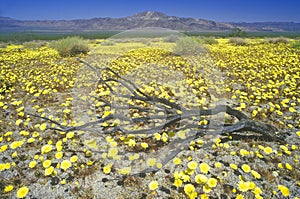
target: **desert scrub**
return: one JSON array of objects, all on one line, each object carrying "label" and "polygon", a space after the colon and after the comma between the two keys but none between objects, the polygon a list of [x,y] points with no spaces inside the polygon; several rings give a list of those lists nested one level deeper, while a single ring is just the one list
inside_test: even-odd
[{"label": "desert scrub", "polygon": [[176,41],[176,45],[174,49],[174,53],[181,55],[196,55],[200,53],[204,53],[205,52],[205,48],[195,39],[191,37],[183,37],[185,38],[181,38]]},{"label": "desert scrub", "polygon": [[175,43],[179,38],[179,36],[177,35],[172,34],[168,36],[163,38],[163,41],[166,42],[170,42]]},{"label": "desert scrub", "polygon": [[29,42],[24,42],[23,44],[24,48],[26,48],[33,49],[42,47],[46,45],[46,42],[44,41],[27,41]]},{"label": "desert scrub", "polygon": [[295,41],[291,43],[291,46],[294,48],[300,49],[300,40],[295,40]]},{"label": "desert scrub", "polygon": [[208,45],[217,44],[220,43],[213,37],[206,37],[202,39],[202,42],[205,44],[210,44]]},{"label": "desert scrub", "polygon": [[88,41],[83,40],[83,38],[77,36],[73,36],[71,37],[67,37],[54,42],[51,45],[51,47],[57,50],[61,56],[74,56],[80,54],[87,54],[89,51]]},{"label": "desert scrub", "polygon": [[110,40],[106,40],[102,42],[101,45],[102,46],[111,46],[115,45],[115,42]]},{"label": "desert scrub", "polygon": [[269,43],[274,44],[282,43],[286,44],[289,43],[289,39],[284,37],[276,37],[274,38],[265,38],[264,41],[265,43]]},{"label": "desert scrub", "polygon": [[229,43],[232,44],[236,45],[241,46],[247,45],[247,43],[245,39],[237,37],[233,37],[229,38]]}]

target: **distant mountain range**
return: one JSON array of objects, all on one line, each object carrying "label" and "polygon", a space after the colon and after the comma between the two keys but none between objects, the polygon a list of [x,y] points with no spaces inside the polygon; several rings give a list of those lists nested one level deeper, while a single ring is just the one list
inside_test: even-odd
[{"label": "distant mountain range", "polygon": [[83,19],[69,20],[19,20],[6,17],[0,17],[0,30],[19,31],[24,31],[28,30],[35,31],[92,31],[115,30],[126,30],[138,28],[154,27],[163,28],[180,31],[210,32],[215,32],[230,31],[234,28],[239,28],[245,31],[274,32],[300,32],[300,23],[288,22],[268,22],[246,23],[226,23],[194,18],[184,18],[173,16],[168,16],[163,13],[157,12],[147,11],[132,15],[132,16],[121,18],[108,18],[110,17],[102,18]]}]

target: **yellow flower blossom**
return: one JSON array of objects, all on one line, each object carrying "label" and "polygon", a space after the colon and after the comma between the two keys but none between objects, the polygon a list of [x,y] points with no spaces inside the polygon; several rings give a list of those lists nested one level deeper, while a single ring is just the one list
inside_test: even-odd
[{"label": "yellow flower blossom", "polygon": [[181,159],[177,157],[176,156],[173,160],[173,162],[176,166],[177,165],[181,163]]},{"label": "yellow flower blossom", "polygon": [[61,166],[61,169],[65,170],[65,171],[72,166],[72,163],[68,160],[63,160],[61,163],[60,168]]},{"label": "yellow flower blossom", "polygon": [[197,162],[193,161],[192,161],[188,163],[188,168],[192,170],[195,170],[197,167]]},{"label": "yellow flower blossom", "polygon": [[157,160],[154,158],[149,158],[149,160],[148,158],[146,162],[149,167],[153,167],[155,165]]},{"label": "yellow flower blossom", "polygon": [[253,170],[251,170],[251,174],[257,179],[260,179],[261,177],[261,175],[257,172]]},{"label": "yellow flower blossom", "polygon": [[206,163],[204,162],[200,164],[199,167],[201,172],[207,174],[209,172],[210,168],[210,166]]},{"label": "yellow flower blossom", "polygon": [[194,185],[190,184],[186,184],[184,187],[184,192],[188,195],[193,194],[191,193],[195,192],[195,188]]},{"label": "yellow flower blossom", "polygon": [[245,192],[249,190],[250,188],[250,183],[248,182],[240,181],[238,184],[238,189],[243,192]]},{"label": "yellow flower blossom", "polygon": [[37,162],[34,160],[35,161],[31,161],[29,164],[29,168],[34,168],[36,166]]},{"label": "yellow flower blossom", "polygon": [[103,167],[103,171],[105,174],[109,174],[111,171],[112,164],[109,164]]},{"label": "yellow flower blossom", "polygon": [[251,169],[249,165],[245,164],[243,164],[241,168],[242,168],[243,171],[247,173],[251,171]]},{"label": "yellow flower blossom", "polygon": [[217,186],[217,181],[218,183],[217,179],[213,178],[209,178],[207,182],[207,185],[212,188]]},{"label": "yellow flower blossom", "polygon": [[205,175],[201,174],[199,174],[195,176],[195,179],[196,183],[201,184],[205,184],[206,183],[208,179]]},{"label": "yellow flower blossom", "polygon": [[61,152],[57,152],[55,155],[56,160],[57,159],[61,159],[63,157],[63,153]]},{"label": "yellow flower blossom", "polygon": [[290,191],[289,190],[286,186],[282,185],[278,185],[278,190],[281,190],[279,191],[283,194],[282,195],[286,197],[290,195]]},{"label": "yellow flower blossom", "polygon": [[264,152],[267,154],[273,153],[271,152],[273,151],[271,147],[266,147],[265,149],[264,147]]},{"label": "yellow flower blossom", "polygon": [[148,144],[144,142],[142,143],[141,144],[142,148],[144,148],[144,149],[148,148]]},{"label": "yellow flower blossom", "polygon": [[151,181],[148,186],[150,190],[156,190],[158,188],[159,184],[157,181]]},{"label": "yellow flower blossom", "polygon": [[173,186],[180,187],[181,187],[183,182],[181,179],[175,179],[173,184],[175,185]]},{"label": "yellow flower blossom", "polygon": [[73,155],[70,159],[71,162],[73,163],[77,161],[78,160],[78,156],[77,155]]},{"label": "yellow flower blossom", "polygon": [[41,131],[44,131],[47,127],[47,123],[42,123],[44,124],[41,124],[39,128],[40,128]]},{"label": "yellow flower blossom", "polygon": [[44,145],[41,149],[41,153],[44,154],[50,152],[52,149],[52,145],[46,144],[48,145]]},{"label": "yellow flower blossom", "polygon": [[13,190],[14,186],[12,185],[9,185],[5,186],[5,187],[4,191],[7,192],[9,192]]},{"label": "yellow flower blossom", "polygon": [[51,163],[52,163],[51,160],[45,160],[43,163],[43,167],[46,168],[50,167]]},{"label": "yellow flower blossom", "polygon": [[17,192],[17,198],[23,198],[28,194],[29,190],[26,186],[22,186],[24,187],[19,188]]},{"label": "yellow flower blossom", "polygon": [[232,163],[229,165],[233,170],[237,170],[237,168],[238,168],[236,164]]},{"label": "yellow flower blossom", "polygon": [[54,171],[54,167],[53,166],[49,166],[51,167],[46,168],[44,174],[46,176],[47,176],[51,175]]}]

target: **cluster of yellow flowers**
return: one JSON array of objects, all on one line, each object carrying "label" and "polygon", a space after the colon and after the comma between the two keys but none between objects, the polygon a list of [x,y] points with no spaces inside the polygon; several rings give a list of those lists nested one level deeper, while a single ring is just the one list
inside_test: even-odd
[{"label": "cluster of yellow flowers", "polygon": [[285,44],[255,44],[247,46],[234,46],[227,43],[217,45],[213,45],[209,46],[210,54],[218,67],[225,73],[227,78],[226,85],[226,90],[231,93],[231,98],[235,100],[240,104],[238,109],[251,113],[252,117],[262,119],[266,118],[271,119],[278,124],[292,128],[299,127],[300,115],[299,107],[300,101],[300,92],[299,88],[300,76],[300,53],[299,49],[294,49]]}]

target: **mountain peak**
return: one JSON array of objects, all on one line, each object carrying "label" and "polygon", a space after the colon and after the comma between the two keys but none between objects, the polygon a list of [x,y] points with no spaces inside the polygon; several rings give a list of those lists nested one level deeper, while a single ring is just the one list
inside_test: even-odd
[{"label": "mountain peak", "polygon": [[133,15],[129,18],[137,18],[147,20],[156,20],[162,18],[164,18],[169,17],[163,13],[154,11],[143,11],[145,12],[141,12]]}]

